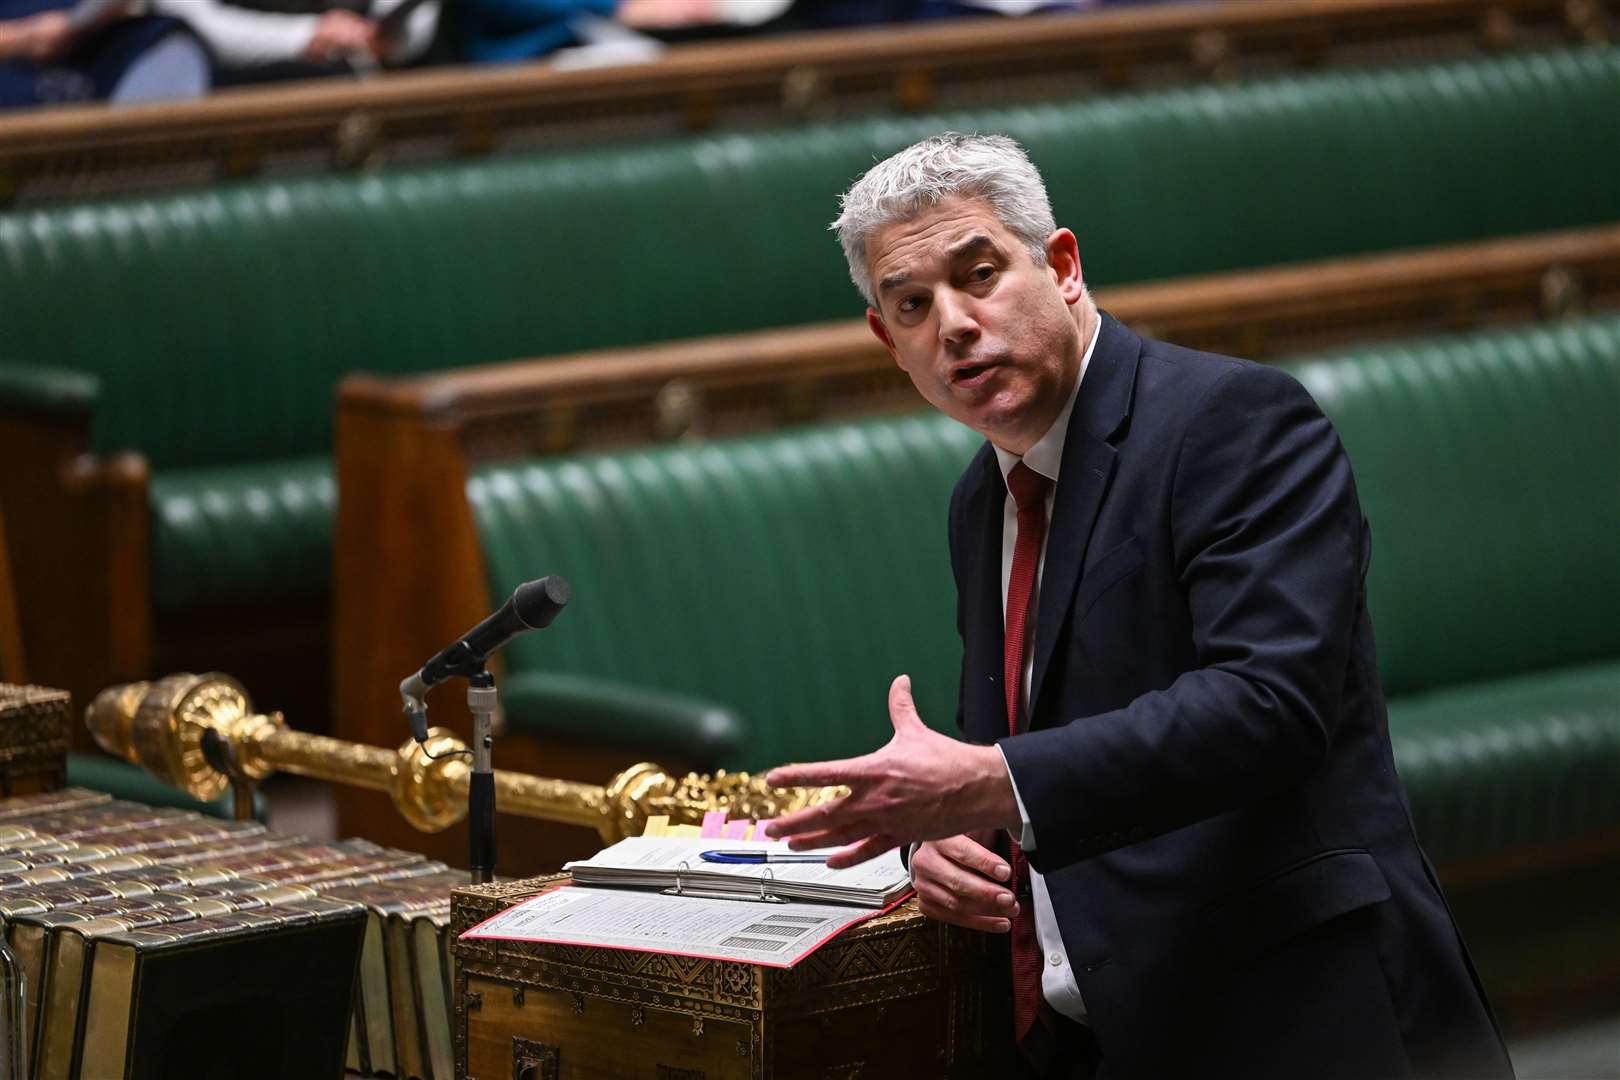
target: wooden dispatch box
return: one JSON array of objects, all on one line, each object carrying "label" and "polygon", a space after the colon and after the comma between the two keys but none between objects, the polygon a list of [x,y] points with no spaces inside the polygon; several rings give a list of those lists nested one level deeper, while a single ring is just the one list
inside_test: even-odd
[{"label": "wooden dispatch box", "polygon": [[457,1077],[467,1080],[776,1080],[911,1077],[977,1077],[1003,1075],[1012,1059],[1009,972],[1005,940],[953,928],[920,915],[913,899],[832,939],[792,970],[644,952],[510,941],[459,940],[460,933],[530,896],[567,880],[566,874],[458,888],[452,894]]}]

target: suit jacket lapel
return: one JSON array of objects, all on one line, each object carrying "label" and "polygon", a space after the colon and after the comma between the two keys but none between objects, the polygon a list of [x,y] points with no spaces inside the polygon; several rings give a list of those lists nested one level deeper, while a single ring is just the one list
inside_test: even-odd
[{"label": "suit jacket lapel", "polygon": [[1004,622],[1001,591],[1001,557],[1003,507],[1006,491],[994,454],[987,444],[975,462],[974,486],[967,493],[965,521],[973,523],[972,542],[979,546],[965,561],[974,577],[965,583],[968,591],[966,610],[965,642],[968,652],[965,665],[964,708],[965,736],[972,742],[988,743],[1007,734],[1001,681]]},{"label": "suit jacket lapel", "polygon": [[1072,412],[1046,542],[1037,613],[1036,649],[1027,712],[1033,718],[1059,633],[1066,618],[1079,580],[1093,527],[1115,469],[1117,452],[1113,442],[1129,417],[1141,340],[1111,317],[1103,313],[1099,336]]}]

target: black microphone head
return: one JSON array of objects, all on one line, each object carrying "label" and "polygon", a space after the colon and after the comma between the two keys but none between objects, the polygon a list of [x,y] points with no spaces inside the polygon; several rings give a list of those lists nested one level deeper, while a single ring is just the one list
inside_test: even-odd
[{"label": "black microphone head", "polygon": [[513,610],[529,629],[540,629],[548,627],[571,596],[571,589],[566,579],[558,575],[551,575],[520,585],[512,596]]}]

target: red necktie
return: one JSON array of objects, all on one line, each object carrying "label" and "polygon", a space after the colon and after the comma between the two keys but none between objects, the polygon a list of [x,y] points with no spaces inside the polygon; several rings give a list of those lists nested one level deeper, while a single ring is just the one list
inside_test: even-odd
[{"label": "red necktie", "polygon": [[[1045,494],[1050,481],[1019,462],[1007,473],[1007,485],[1017,505],[1017,529],[1006,601],[1004,645],[1004,689],[1009,734],[1017,735],[1029,608],[1046,527]],[[1029,867],[1016,840],[1011,845],[1010,860],[1016,895],[1021,898],[1019,912],[1011,921],[1012,974],[1015,1039],[1022,1049],[1040,1013],[1042,957],[1035,929],[1035,919],[1028,884]]]}]

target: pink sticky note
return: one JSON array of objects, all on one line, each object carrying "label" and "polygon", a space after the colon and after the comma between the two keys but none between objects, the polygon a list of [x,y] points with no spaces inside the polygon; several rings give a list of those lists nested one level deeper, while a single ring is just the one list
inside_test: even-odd
[{"label": "pink sticky note", "polygon": [[745,819],[729,820],[724,827],[723,838],[730,839],[744,840],[748,839],[752,824],[749,820]]},{"label": "pink sticky note", "polygon": [[706,838],[722,838],[725,826],[727,814],[724,810],[704,812],[700,836]]}]

